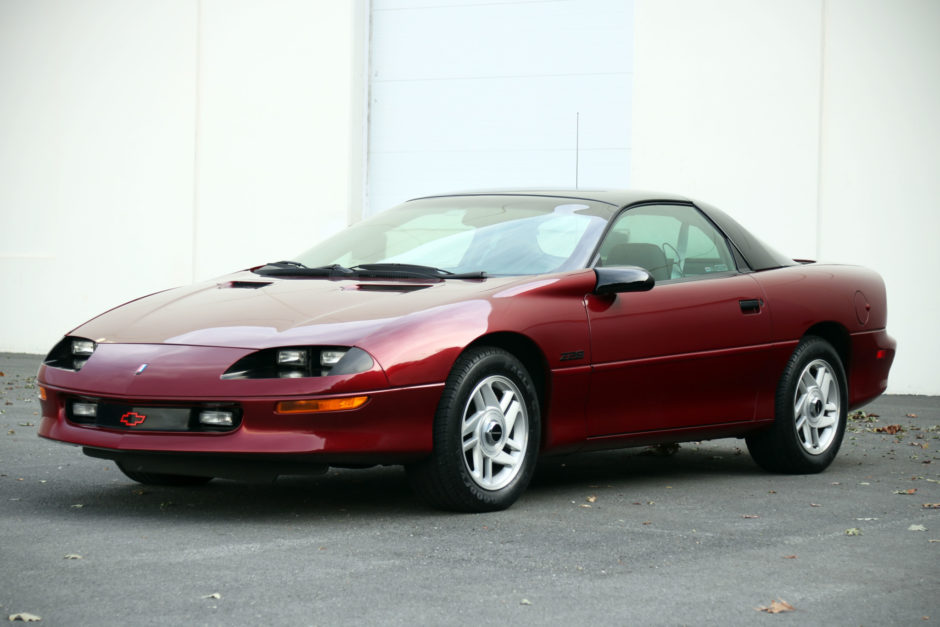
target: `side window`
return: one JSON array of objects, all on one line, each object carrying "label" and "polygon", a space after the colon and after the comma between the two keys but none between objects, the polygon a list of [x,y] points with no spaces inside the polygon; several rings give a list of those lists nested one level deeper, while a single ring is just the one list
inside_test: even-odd
[{"label": "side window", "polygon": [[723,236],[696,208],[683,205],[644,205],[629,209],[618,216],[600,247],[598,266],[634,265],[647,269],[657,281],[732,271],[735,267],[731,253]]}]

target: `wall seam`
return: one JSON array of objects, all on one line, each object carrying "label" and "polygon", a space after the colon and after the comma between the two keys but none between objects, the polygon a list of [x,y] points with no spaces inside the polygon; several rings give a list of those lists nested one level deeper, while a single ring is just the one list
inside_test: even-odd
[{"label": "wall seam", "polygon": [[200,148],[201,96],[202,63],[203,53],[202,46],[203,0],[196,0],[195,67],[194,95],[193,154],[193,165],[191,241],[191,281],[195,282],[197,278],[199,219],[200,196],[199,192],[200,180],[200,161],[201,153]]},{"label": "wall seam", "polygon": [[826,66],[827,0],[821,0],[820,11],[820,43],[818,112],[817,129],[817,173],[816,208],[815,259],[819,260],[822,256],[823,236],[823,196],[824,156],[825,139],[824,137],[826,105],[825,99],[826,81]]},{"label": "wall seam", "polygon": [[366,49],[363,72],[363,87],[360,97],[364,99],[361,122],[362,126],[361,157],[361,187],[360,192],[361,206],[358,218],[361,219],[373,213],[370,204],[371,200],[369,192],[370,178],[369,160],[371,148],[371,72],[373,57],[373,35],[372,0],[365,0],[365,32],[364,36]]}]

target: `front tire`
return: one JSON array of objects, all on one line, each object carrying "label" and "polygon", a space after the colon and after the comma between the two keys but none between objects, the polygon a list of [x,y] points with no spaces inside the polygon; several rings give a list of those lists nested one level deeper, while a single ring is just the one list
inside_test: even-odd
[{"label": "front tire", "polygon": [[212,480],[212,477],[206,477],[146,472],[133,470],[124,465],[120,462],[116,462],[117,466],[125,476],[139,483],[147,485],[172,486],[182,487],[183,486],[196,486],[203,485]]},{"label": "front tire", "polygon": [[433,451],[428,459],[408,467],[408,476],[414,490],[422,499],[439,508],[468,512],[500,511],[512,505],[525,490],[533,475],[540,441],[540,412],[537,393],[529,373],[516,357],[504,350],[493,347],[477,347],[470,349],[458,358],[447,380],[434,420]]},{"label": "front tire", "polygon": [[795,474],[820,473],[830,465],[840,448],[846,426],[848,398],[846,375],[839,355],[826,340],[808,335],[795,349],[780,379],[775,400],[775,421],[771,429],[746,437],[747,448],[757,464],[768,471]]}]

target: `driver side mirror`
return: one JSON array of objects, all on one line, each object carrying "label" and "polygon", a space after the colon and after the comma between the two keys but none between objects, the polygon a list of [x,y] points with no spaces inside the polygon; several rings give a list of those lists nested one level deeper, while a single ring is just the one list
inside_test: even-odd
[{"label": "driver side mirror", "polygon": [[653,288],[655,281],[651,274],[646,269],[635,266],[621,266],[619,267],[600,267],[594,268],[596,276],[596,283],[594,293],[599,295],[647,291]]}]

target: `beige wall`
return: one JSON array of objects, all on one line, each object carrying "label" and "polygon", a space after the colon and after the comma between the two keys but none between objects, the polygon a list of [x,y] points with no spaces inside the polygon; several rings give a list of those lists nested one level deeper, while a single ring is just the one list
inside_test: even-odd
[{"label": "beige wall", "polygon": [[637,0],[635,13],[636,29],[632,175],[634,186],[675,191],[707,200],[729,211],[771,244],[793,256],[862,264],[878,270],[888,282],[889,329],[900,345],[888,388],[892,393],[940,394],[940,379],[934,370],[940,345],[940,292],[934,287],[940,255],[936,242],[940,229],[940,3],[931,0],[720,0],[704,3],[694,0]]},{"label": "beige wall", "polygon": [[0,351],[44,352],[66,331],[103,310],[140,295],[300,252],[321,235],[341,228],[361,210],[363,78],[366,28],[365,2],[282,0],[267,2],[220,0],[131,1],[125,0],[1,0],[0,5],[0,235]]}]

